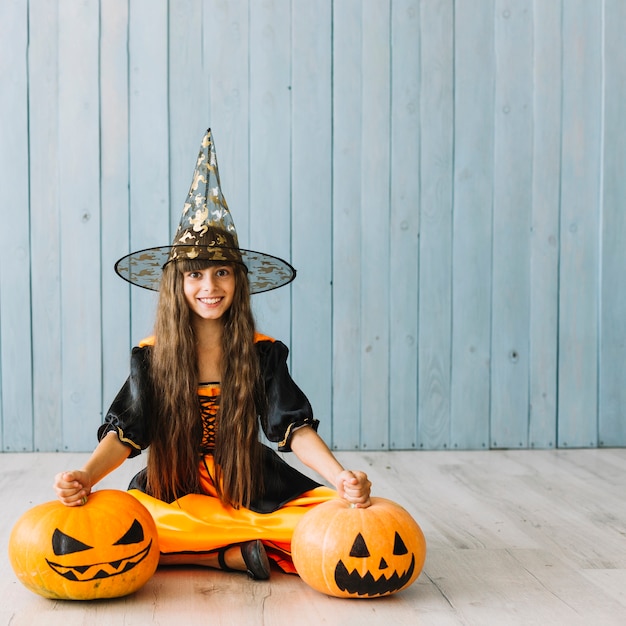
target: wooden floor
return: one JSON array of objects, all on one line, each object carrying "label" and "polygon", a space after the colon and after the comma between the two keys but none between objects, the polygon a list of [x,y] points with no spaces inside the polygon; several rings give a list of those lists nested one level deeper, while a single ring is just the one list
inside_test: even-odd
[{"label": "wooden floor", "polygon": [[[297,577],[274,572],[269,582],[252,582],[242,575],[198,568],[162,568],[138,593],[123,599],[87,603],[49,601],[31,593],[17,581],[6,558],[6,547],[12,525],[22,512],[37,504],[54,498],[50,487],[54,473],[80,465],[85,454],[0,454],[0,482],[4,508],[0,521],[0,534],[5,550],[0,566],[0,624],[56,626],[229,624],[244,625],[370,624],[401,625],[593,625],[626,625],[626,449],[530,451],[339,453],[346,466],[367,470],[374,484],[374,494],[395,500],[409,510],[425,532],[429,550],[424,570],[415,584],[403,591],[387,598],[347,600],[327,597],[310,589]],[[122,489],[141,461],[134,459],[105,480],[103,487]]]}]

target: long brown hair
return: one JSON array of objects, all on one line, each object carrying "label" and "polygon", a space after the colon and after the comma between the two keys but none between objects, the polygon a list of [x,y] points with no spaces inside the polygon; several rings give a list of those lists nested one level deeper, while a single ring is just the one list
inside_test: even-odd
[{"label": "long brown hair", "polygon": [[[183,260],[167,264],[163,271],[155,325],[155,340],[151,362],[152,383],[155,396],[155,417],[147,466],[147,489],[154,497],[169,501],[188,493],[201,493],[198,474],[199,450],[202,433],[200,406],[198,395],[198,371],[195,335],[191,324],[191,314],[183,293],[183,273],[206,268],[211,261]],[[215,485],[221,500],[233,506],[249,506],[251,499],[262,493],[261,450],[259,439],[259,414],[264,412],[265,403],[254,340],[255,327],[245,267],[234,262],[235,291],[232,305],[223,317],[220,408],[217,417],[217,433],[214,454],[216,468]]]}]

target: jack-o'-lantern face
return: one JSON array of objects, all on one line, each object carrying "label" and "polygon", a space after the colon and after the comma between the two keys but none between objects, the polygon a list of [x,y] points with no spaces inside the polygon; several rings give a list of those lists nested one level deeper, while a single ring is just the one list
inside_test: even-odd
[{"label": "jack-o'-lantern face", "polygon": [[129,594],[141,587],[154,574],[159,558],[158,542],[154,521],[145,507],[129,494],[120,491],[104,490],[91,494],[86,505],[81,507],[66,507],[59,502],[51,502],[35,507],[22,516],[13,529],[9,546],[9,554],[13,568],[23,584],[35,592],[46,597],[65,599],[90,599],[115,597]]},{"label": "jack-o'-lantern face", "polygon": [[418,525],[403,508],[388,500],[381,498],[371,498],[372,505],[366,509],[352,508],[344,501],[337,499],[321,504],[304,515],[295,530],[292,541],[292,556],[297,572],[306,583],[321,592],[340,597],[352,597],[369,598],[392,594],[410,585],[418,576],[424,564],[426,549],[424,537]]},{"label": "jack-o'-lantern face", "polygon": [[[136,518],[128,530],[116,541],[110,545],[103,545],[107,542],[104,536],[99,537],[99,545],[91,546],[57,528],[53,533],[51,542],[55,560],[45,559],[50,568],[60,575],[69,580],[78,581],[88,581],[120,575],[132,569],[144,560],[148,555],[152,546],[152,539],[146,541],[142,525]],[[134,548],[139,551],[133,553]],[[107,559],[102,561],[98,559]]]},{"label": "jack-o'-lantern face", "polygon": [[[410,553],[398,531],[393,531],[393,546],[389,545],[380,555],[372,555],[362,534],[358,533],[352,545],[348,558],[339,560],[335,569],[335,581],[339,589],[350,594],[356,594],[360,596],[376,596],[389,594],[399,590],[406,586],[412,578],[415,571],[415,553]],[[376,542],[376,546],[380,549],[380,537]],[[384,539],[390,539],[387,533]]]}]

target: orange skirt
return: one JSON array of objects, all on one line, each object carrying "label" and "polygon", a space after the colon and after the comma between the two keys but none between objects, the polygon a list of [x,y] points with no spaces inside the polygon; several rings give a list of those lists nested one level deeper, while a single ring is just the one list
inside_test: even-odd
[{"label": "orange skirt", "polygon": [[336,491],[327,487],[319,487],[305,493],[273,512],[264,514],[255,512],[242,507],[237,509],[224,504],[218,498],[210,475],[213,471],[213,458],[209,455],[204,459],[209,469],[208,473],[203,462],[200,466],[201,485],[206,494],[189,494],[171,503],[167,503],[134,489],[129,492],[148,509],[155,521],[158,533],[161,555],[205,555],[230,545],[256,539],[261,539],[269,556],[286,573],[296,573],[291,558],[291,540],[295,527],[302,516],[314,506],[337,497]]}]

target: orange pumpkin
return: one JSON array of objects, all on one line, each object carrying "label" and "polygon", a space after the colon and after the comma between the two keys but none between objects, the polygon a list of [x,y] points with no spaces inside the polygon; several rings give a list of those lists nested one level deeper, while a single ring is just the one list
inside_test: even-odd
[{"label": "orange pumpkin", "polygon": [[425,560],[426,552],[425,538],[420,528],[406,510],[389,500],[382,498],[372,498],[370,508],[353,508],[344,499],[336,499],[320,504],[304,515],[296,527],[292,539],[292,557],[297,572],[306,583],[320,592],[339,597],[378,597],[391,594],[407,587],[419,576]]},{"label": "orange pumpkin", "polygon": [[156,526],[148,510],[136,499],[125,491],[103,490],[91,494],[86,505],[78,507],[67,507],[57,500],[36,506],[25,513],[14,526],[9,541],[9,556],[12,567],[20,581],[32,591],[48,598],[75,600],[86,600],[117,597],[132,593],[145,584],[155,571],[159,561],[159,551]]}]

